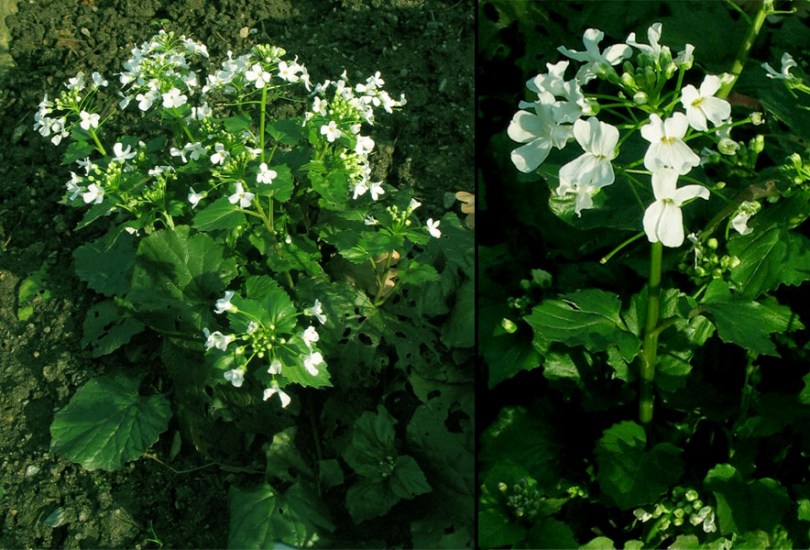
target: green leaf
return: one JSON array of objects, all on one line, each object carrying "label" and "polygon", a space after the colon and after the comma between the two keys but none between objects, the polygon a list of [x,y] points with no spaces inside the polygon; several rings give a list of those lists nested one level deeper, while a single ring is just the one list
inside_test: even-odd
[{"label": "green leaf", "polygon": [[400,497],[393,492],[389,484],[381,481],[364,478],[349,488],[346,495],[346,506],[355,524],[384,515],[399,501]]},{"label": "green leaf", "polygon": [[570,527],[564,523],[556,519],[550,517],[546,517],[537,522],[531,529],[528,534],[526,540],[528,546],[534,548],[574,549],[580,547],[576,540]]},{"label": "green leaf", "polygon": [[304,137],[301,121],[297,119],[278,119],[266,124],[266,131],[278,142],[284,145],[294,146],[298,144]]},{"label": "green leaf", "polygon": [[123,231],[113,230],[104,236],[91,243],[84,244],[76,249],[73,254],[76,267],[76,274],[94,290],[106,296],[122,296],[129,290],[131,275],[135,260],[135,237]]},{"label": "green leaf", "polygon": [[18,290],[18,303],[17,316],[20,321],[27,321],[33,314],[33,306],[45,300],[50,299],[51,295],[50,291],[44,285],[44,279],[46,275],[46,266],[44,263],[39,269],[21,281]]},{"label": "green leaf", "polygon": [[638,337],[628,331],[619,315],[621,303],[617,295],[595,289],[587,289],[562,296],[560,300],[547,300],[535,307],[525,319],[534,330],[534,343],[542,350],[547,350],[550,342],[560,342],[570,346],[583,345],[590,351],[606,351],[611,344],[616,344],[625,360],[630,360],[638,354],[640,343]]},{"label": "green leaf", "polygon": [[791,506],[791,501],[785,489],[778,481],[768,478],[757,479],[746,482],[734,466],[727,464],[720,464],[707,473],[704,484],[715,496],[717,503],[715,508],[719,530],[724,535],[761,529],[769,533],[782,519]]},{"label": "green leaf", "polygon": [[532,346],[528,338],[519,333],[493,336],[488,341],[488,345],[481,345],[480,348],[483,353],[489,368],[488,383],[489,389],[493,388],[501,382],[512,378],[523,370],[530,371],[541,366],[541,356]]},{"label": "green leaf", "polygon": [[323,545],[328,540],[326,535],[336,528],[317,494],[309,487],[299,482],[289,488],[282,497],[273,487],[265,483],[252,489],[241,489],[232,485],[229,490],[230,522],[227,547],[235,549],[258,549],[273,548],[278,544],[284,544],[299,548],[309,548]]},{"label": "green leaf", "polygon": [[750,298],[755,298],[763,293],[776,288],[781,284],[798,285],[810,278],[810,239],[783,227],[773,226],[768,229],[755,231],[748,235],[733,237],[728,244],[729,254],[736,256],[740,259],[740,264],[731,271],[731,279],[739,289],[741,295]]},{"label": "green leaf", "polygon": [[696,535],[679,535],[675,540],[668,548],[672,550],[697,550],[701,548],[700,541]]},{"label": "green leaf", "polygon": [[344,483],[344,473],[337,459],[326,459],[318,461],[318,467],[319,481],[321,486],[327,489],[341,485]]},{"label": "green leaf", "polygon": [[673,484],[679,479],[683,471],[683,465],[680,455],[682,450],[670,443],[661,443],[649,450],[646,449],[646,435],[643,428],[634,422],[625,421],[608,428],[597,443],[595,453],[598,466],[597,480],[604,494],[611,499],[624,511],[636,506],[653,503]]},{"label": "green leaf", "polygon": [[395,495],[402,499],[411,499],[418,495],[427,493],[431,491],[431,487],[415,459],[407,455],[401,455],[396,458],[394,470],[389,481],[391,489]]},{"label": "green leaf", "polygon": [[475,286],[473,281],[465,281],[458,290],[455,303],[449,317],[442,327],[441,339],[444,344],[449,347],[469,348],[474,346],[475,342]]},{"label": "green leaf", "polygon": [[133,378],[118,373],[92,379],[79,389],[66,406],[56,413],[50,429],[52,437],[51,452],[64,456],[90,470],[102,469],[109,471],[120,469],[125,462],[136,459],[158,440],[159,435],[167,429],[171,411],[169,401],[162,395],[141,396],[138,392],[141,377]]},{"label": "green leaf", "polygon": [[517,523],[498,510],[490,507],[482,507],[478,515],[478,543],[481,548],[491,548],[509,546],[514,545],[524,540],[528,531],[525,527]]},{"label": "green leaf", "polygon": [[380,478],[380,461],[390,456],[397,454],[394,446],[395,432],[394,428],[396,421],[381,404],[376,413],[367,411],[362,414],[353,427],[350,445],[341,453],[345,461],[359,474],[366,477]]},{"label": "green leaf", "polygon": [[245,214],[241,212],[238,206],[230,203],[228,197],[223,197],[208,205],[197,213],[193,220],[193,227],[202,231],[206,231],[232,229],[241,225],[246,221]]},{"label": "green leaf", "polygon": [[810,499],[803,498],[803,499],[798,500],[798,519],[804,521],[810,521]]},{"label": "green leaf", "polygon": [[238,134],[246,130],[249,130],[251,126],[251,120],[249,116],[245,114],[238,114],[223,120],[223,125],[228,132],[234,134]]},{"label": "green leaf", "polygon": [[128,343],[133,336],[143,331],[144,324],[119,310],[114,300],[106,300],[92,306],[87,312],[83,323],[82,338],[82,345],[92,347],[91,356],[98,357],[108,354]]},{"label": "green leaf", "polygon": [[313,474],[312,470],[306,463],[297,448],[294,442],[296,431],[296,427],[290,427],[275,434],[272,443],[266,445],[266,474],[268,478],[275,477],[282,481],[293,482],[299,477],[289,472],[294,470],[311,478]]},{"label": "green leaf", "polygon": [[190,332],[201,332],[203,327],[215,327],[219,321],[213,314],[213,305],[223,294],[228,282],[236,276],[236,265],[234,260],[224,258],[224,248],[205,234],[190,235],[188,226],[179,226],[172,230],[160,230],[145,238],[140,243],[132,279],[132,289],[127,297],[133,304],[139,319],[155,329],[175,333],[179,330]]},{"label": "green leaf", "polygon": [[581,546],[581,550],[615,550],[615,545],[612,539],[604,536],[598,536]]},{"label": "green leaf", "polygon": [[775,332],[781,333],[802,328],[802,324],[789,307],[780,305],[773,299],[761,302],[732,297],[722,285],[713,283],[707,291],[706,297],[702,305],[712,316],[720,337],[724,342],[736,344],[755,354],[778,356],[775,345],[769,335]]}]

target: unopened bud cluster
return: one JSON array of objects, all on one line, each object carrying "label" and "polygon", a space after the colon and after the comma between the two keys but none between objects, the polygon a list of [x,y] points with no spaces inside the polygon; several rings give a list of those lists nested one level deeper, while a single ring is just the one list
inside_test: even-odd
[{"label": "unopened bud cluster", "polygon": [[718,254],[719,244],[719,240],[713,237],[708,239],[704,242],[699,241],[696,237],[690,235],[690,239],[693,243],[693,247],[694,261],[692,265],[681,264],[681,269],[687,272],[699,282],[704,282],[709,279],[726,279],[732,269],[736,268],[740,263],[740,259],[736,256],[724,255]]},{"label": "unopened bud cluster", "polygon": [[715,516],[714,508],[705,504],[695,489],[677,486],[673,489],[670,497],[658,503],[650,510],[646,508],[638,508],[633,511],[634,515],[640,522],[645,523],[651,520],[656,520],[655,525],[658,532],[664,532],[681,527],[687,522],[694,527],[701,526],[705,533],[711,533],[716,531]]}]

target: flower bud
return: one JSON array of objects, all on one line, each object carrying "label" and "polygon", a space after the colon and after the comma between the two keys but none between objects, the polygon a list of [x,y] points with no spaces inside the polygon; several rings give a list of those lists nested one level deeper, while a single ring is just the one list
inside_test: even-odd
[{"label": "flower bud", "polygon": [[754,112],[751,116],[751,121],[753,125],[758,126],[756,125],[761,125],[765,122],[763,113],[759,112]]},{"label": "flower bud", "polygon": [[749,149],[753,152],[759,154],[764,150],[764,135],[758,134],[749,142]]},{"label": "flower bud", "polygon": [[639,91],[633,96],[633,100],[636,105],[644,105],[648,103],[649,98],[647,93],[643,91]]},{"label": "flower bud", "polygon": [[720,153],[729,156],[734,156],[739,148],[739,144],[735,141],[729,138],[722,138],[718,143],[718,149]]},{"label": "flower bud", "polygon": [[503,318],[501,322],[501,326],[507,333],[512,334],[517,331],[517,326],[514,322],[507,318]]},{"label": "flower bud", "polygon": [[506,493],[508,489],[508,487],[506,483],[504,482],[499,482],[498,484],[498,488],[499,492],[504,493]]},{"label": "flower bud", "polygon": [[646,89],[653,89],[655,86],[657,78],[656,70],[651,66],[647,65],[644,69],[644,81]]},{"label": "flower bud", "polygon": [[708,239],[707,244],[707,245],[710,249],[715,250],[718,248],[719,244],[717,239],[712,237],[712,238]]},{"label": "flower bud", "polygon": [[621,84],[630,91],[634,91],[639,90],[635,79],[632,73],[628,71],[623,73],[620,78]]}]

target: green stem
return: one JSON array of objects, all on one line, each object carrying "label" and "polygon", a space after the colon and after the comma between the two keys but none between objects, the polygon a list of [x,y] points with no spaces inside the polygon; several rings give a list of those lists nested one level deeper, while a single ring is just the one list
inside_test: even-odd
[{"label": "green stem", "polygon": [[663,247],[661,242],[652,243],[651,254],[651,260],[648,289],[647,304],[647,312],[641,354],[639,417],[641,424],[649,434],[653,418],[654,390],[655,365],[657,360],[658,334],[658,326],[660,310],[660,295]]},{"label": "green stem", "polygon": [[[374,299],[374,305],[379,306],[383,304],[382,296],[385,289],[385,285],[390,267],[393,255],[397,251],[393,251],[390,253],[388,253],[384,267],[381,274],[378,278],[378,290]],[[376,262],[372,261],[376,267]]]},{"label": "green stem", "polygon": [[88,132],[92,138],[96,146],[96,148],[102,156],[106,156],[107,154],[105,149],[101,143],[95,131],[91,127]]},{"label": "green stem", "polygon": [[751,24],[738,52],[729,72],[732,76],[731,80],[722,86],[716,95],[719,98],[727,98],[729,95],[742,71],[751,49],[766,19],[774,10],[773,0],[762,0]]}]

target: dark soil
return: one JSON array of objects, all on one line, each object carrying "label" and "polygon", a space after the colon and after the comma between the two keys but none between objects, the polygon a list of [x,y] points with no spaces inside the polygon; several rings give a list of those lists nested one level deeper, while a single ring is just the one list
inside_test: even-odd
[{"label": "dark soil", "polygon": [[[60,163],[62,148],[56,148],[32,130],[33,114],[44,94],[55,95],[63,81],[81,71],[113,75],[135,44],[140,44],[162,27],[207,43],[212,59],[221,59],[227,50],[243,53],[256,43],[273,43],[300,57],[315,81],[336,78],[345,68],[354,82],[380,70],[392,95],[404,93],[409,101],[404,110],[380,120],[375,135],[381,153],[375,170],[386,175],[390,184],[415,187],[428,215],[439,216],[447,208],[457,208],[445,195],[473,188],[473,0],[137,0],[18,0],[17,11],[5,19],[11,36],[9,51],[16,65],[0,74],[0,363],[0,548],[42,547],[211,548],[225,547],[228,532],[227,473],[216,467],[201,468],[206,462],[194,449],[184,447],[168,466],[144,457],[118,472],[89,472],[49,452],[52,417],[89,378],[120,365],[135,368],[122,354],[92,360],[80,344],[82,320],[93,298],[74,274],[72,251],[92,237],[89,231],[72,231],[82,212],[58,205],[70,174]],[[33,299],[33,316],[22,322],[18,316],[19,283],[39,270],[44,274],[39,295]],[[176,428],[172,426],[151,452],[167,462]],[[241,28],[257,30],[242,38]]]}]

